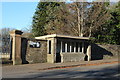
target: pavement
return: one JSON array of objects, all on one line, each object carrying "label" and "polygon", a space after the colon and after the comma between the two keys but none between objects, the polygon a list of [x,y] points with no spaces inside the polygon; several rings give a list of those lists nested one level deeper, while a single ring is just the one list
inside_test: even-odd
[{"label": "pavement", "polygon": [[109,59],[105,60],[100,60],[88,61],[74,62],[60,63],[42,63],[30,64],[16,65],[12,65],[2,66],[2,77],[7,77],[8,74],[10,76],[12,74],[25,74],[34,72],[38,71],[36,72],[40,71],[49,70],[59,69],[68,68],[78,67],[87,66],[93,66],[107,64],[113,64],[120,63],[120,61],[117,60],[119,59]]}]

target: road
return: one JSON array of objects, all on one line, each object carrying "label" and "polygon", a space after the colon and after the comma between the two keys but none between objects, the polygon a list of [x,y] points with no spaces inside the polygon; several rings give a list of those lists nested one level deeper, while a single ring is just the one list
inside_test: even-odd
[{"label": "road", "polygon": [[4,72],[4,69],[3,72],[3,78],[115,78],[119,76],[120,76],[120,73],[118,71],[118,65],[120,64],[116,63],[112,63],[114,64],[104,64],[98,65],[86,66],[67,68],[58,69],[46,70],[32,70],[28,72],[25,72],[25,70],[22,71],[21,69],[21,72],[17,72],[17,69],[13,74],[12,72],[7,74],[7,72]]}]

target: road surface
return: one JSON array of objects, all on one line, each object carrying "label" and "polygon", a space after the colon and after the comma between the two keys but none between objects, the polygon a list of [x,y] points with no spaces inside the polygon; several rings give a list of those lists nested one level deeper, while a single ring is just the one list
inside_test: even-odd
[{"label": "road surface", "polygon": [[23,70],[21,70],[21,72],[16,70],[15,72],[7,71],[6,73],[4,69],[3,72],[3,78],[118,78],[120,75],[120,73],[118,71],[119,64],[118,63],[114,63],[112,64],[104,64],[98,65],[86,66],[67,68],[58,69],[46,70],[39,70],[39,69],[28,71],[30,72],[26,72],[23,68]]}]

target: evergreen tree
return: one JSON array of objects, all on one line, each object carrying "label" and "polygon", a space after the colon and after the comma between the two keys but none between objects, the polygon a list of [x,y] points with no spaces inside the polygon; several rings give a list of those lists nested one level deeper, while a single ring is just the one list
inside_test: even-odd
[{"label": "evergreen tree", "polygon": [[120,2],[118,2],[118,3],[114,8],[113,6],[110,10],[111,17],[109,21],[107,21],[105,25],[102,25],[104,26],[100,29],[102,30],[100,30],[93,35],[96,37],[96,42],[101,43],[115,44],[119,44],[120,46],[120,10],[119,12],[120,6]]},{"label": "evergreen tree", "polygon": [[35,13],[33,17],[32,28],[33,35],[36,36],[44,35],[45,33],[45,31],[44,26],[47,21],[46,18],[47,18],[46,9],[49,4],[50,3],[44,2],[39,2]]},{"label": "evergreen tree", "polygon": [[61,6],[62,8],[64,3],[60,2],[39,2],[38,6],[37,7],[36,11],[33,18],[32,31],[34,35],[35,36],[39,36],[47,34],[50,34],[58,32],[58,30],[60,26],[61,25],[62,25],[60,21],[61,21],[61,16],[59,14],[61,10]]}]

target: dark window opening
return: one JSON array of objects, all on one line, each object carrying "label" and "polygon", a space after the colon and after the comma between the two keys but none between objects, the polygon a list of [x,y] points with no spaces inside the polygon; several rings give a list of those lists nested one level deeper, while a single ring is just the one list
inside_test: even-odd
[{"label": "dark window opening", "polygon": [[65,52],[65,42],[63,42],[62,48],[62,52]]},{"label": "dark window opening", "polygon": [[76,41],[76,52],[78,52],[78,43]]},{"label": "dark window opening", "polygon": [[82,52],[82,43],[80,43],[80,52]]},{"label": "dark window opening", "polygon": [[49,41],[49,54],[51,54],[51,41]]},{"label": "dark window opening", "polygon": [[72,41],[71,52],[74,52],[74,43]]}]

